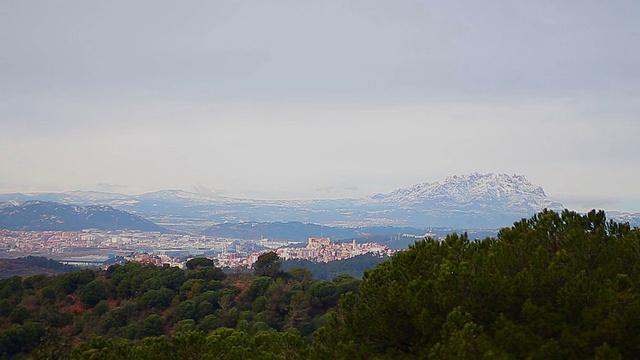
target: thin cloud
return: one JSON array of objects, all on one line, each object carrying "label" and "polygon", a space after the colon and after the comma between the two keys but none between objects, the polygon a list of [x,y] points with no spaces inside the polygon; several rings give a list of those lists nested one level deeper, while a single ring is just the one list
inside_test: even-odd
[{"label": "thin cloud", "polygon": [[342,184],[316,187],[315,190],[318,193],[328,193],[326,194],[342,193],[346,191],[349,192],[355,192],[360,190],[360,187],[354,184],[346,183]]},{"label": "thin cloud", "polygon": [[222,189],[216,189],[214,190],[202,185],[203,184],[198,184],[192,186],[193,191],[197,194],[206,197],[215,197],[224,196],[227,192],[226,190]]},{"label": "thin cloud", "polygon": [[102,191],[113,192],[123,191],[129,188],[129,186],[120,184],[116,184],[110,183],[101,182],[97,184],[98,189]]}]

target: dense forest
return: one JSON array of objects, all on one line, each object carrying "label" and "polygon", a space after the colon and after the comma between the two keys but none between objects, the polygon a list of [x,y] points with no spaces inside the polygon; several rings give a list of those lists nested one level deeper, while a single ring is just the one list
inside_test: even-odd
[{"label": "dense forest", "polygon": [[607,220],[603,212],[577,213],[544,211],[500,231],[497,237],[471,242],[466,235],[451,234],[443,241],[425,238],[366,272],[362,280],[344,274],[330,280],[315,280],[308,269],[294,268],[283,271],[275,252],[261,256],[252,274],[226,274],[207,259],[192,259],[185,270],[135,264],[115,265],[104,271],[82,271],[55,276],[12,277],[0,281],[0,358],[143,359],[345,359],[631,359],[640,358],[640,230]]},{"label": "dense forest", "polygon": [[331,280],[340,275],[346,274],[356,278],[362,278],[365,271],[374,267],[378,264],[389,259],[389,256],[369,253],[356,256],[351,258],[324,263],[303,259],[290,259],[282,262],[282,269],[287,270],[293,268],[304,268],[310,271],[314,278],[321,280]]}]

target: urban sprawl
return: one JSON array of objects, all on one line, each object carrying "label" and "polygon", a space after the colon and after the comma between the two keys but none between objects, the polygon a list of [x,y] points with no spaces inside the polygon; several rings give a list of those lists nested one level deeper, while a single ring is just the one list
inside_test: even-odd
[{"label": "urban sprawl", "polygon": [[64,263],[85,266],[107,266],[118,261],[131,261],[150,264],[183,267],[189,259],[197,257],[207,257],[214,260],[217,266],[227,268],[246,268],[250,269],[260,255],[269,251],[275,251],[283,260],[294,259],[303,259],[320,262],[327,262],[346,259],[365,254],[392,255],[394,251],[386,246],[371,242],[359,243],[355,240],[340,243],[334,242],[327,238],[309,237],[306,242],[276,241],[268,239],[249,240],[174,234],[163,234],[156,232],[84,230],[80,232],[72,231],[22,231],[0,230],[0,257],[11,258],[30,255],[47,257]]}]

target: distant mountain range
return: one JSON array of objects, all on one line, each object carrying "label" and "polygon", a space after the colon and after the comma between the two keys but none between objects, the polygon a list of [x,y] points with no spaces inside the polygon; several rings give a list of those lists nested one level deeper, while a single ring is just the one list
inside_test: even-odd
[{"label": "distant mountain range", "polygon": [[[384,226],[424,228],[428,227],[475,228],[498,228],[512,225],[514,221],[526,218],[543,209],[562,210],[564,206],[546,195],[542,187],[532,184],[524,176],[518,175],[474,173],[449,177],[440,182],[426,182],[391,192],[358,198],[322,200],[262,200],[240,199],[217,196],[211,197],[178,190],[167,190],[137,195],[84,191],[74,191],[59,193],[17,194],[0,194],[0,200],[12,200],[16,201],[35,200],[54,201],[66,204],[89,205],[105,205],[144,217],[162,226],[174,229],[187,229],[198,232],[223,223],[266,222],[297,222],[349,227]],[[640,214],[615,213],[614,219],[628,221],[633,225],[640,225]]]},{"label": "distant mountain range", "polygon": [[0,229],[37,231],[42,230],[69,231],[78,231],[91,228],[102,230],[131,230],[167,232],[169,231],[139,216],[115,209],[109,206],[101,205],[80,206],[76,205],[67,205],[55,202],[43,201],[24,201],[22,202],[16,201],[0,202]]}]

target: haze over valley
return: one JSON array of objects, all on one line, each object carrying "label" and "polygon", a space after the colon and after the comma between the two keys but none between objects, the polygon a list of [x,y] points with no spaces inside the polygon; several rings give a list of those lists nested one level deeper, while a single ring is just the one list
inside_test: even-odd
[{"label": "haze over valley", "polygon": [[[360,227],[383,226],[411,226],[416,228],[441,227],[464,229],[478,228],[495,229],[509,225],[513,222],[544,209],[560,211],[564,208],[563,204],[548,197],[540,186],[531,183],[524,176],[518,175],[473,173],[464,175],[455,175],[438,182],[417,184],[385,194],[378,194],[357,198],[306,200],[264,200],[242,199],[219,196],[206,196],[178,190],[169,190],[137,195],[127,195],[115,193],[73,191],[61,193],[23,194],[0,194],[0,200],[23,201],[53,201],[73,205],[106,205],[150,219],[167,228],[196,232],[205,231],[209,226],[225,223],[262,222],[297,222],[318,224],[326,226]],[[617,212],[617,216],[637,224],[637,214]]]},{"label": "haze over valley", "polygon": [[0,359],[368,359],[640,359],[640,0],[437,1],[433,0],[304,0],[184,1],[176,0],[36,1],[0,0]]},{"label": "haze over valley", "polygon": [[200,196],[271,200],[361,198],[425,182],[434,183],[456,174],[493,173],[521,174],[544,188],[547,195],[572,210],[587,211],[595,207],[640,213],[639,121],[640,51],[638,47],[637,3],[555,1],[478,4],[473,2],[369,1],[277,2],[164,2],[152,5],[137,0],[82,3],[67,1],[46,4],[12,1],[0,5],[1,56],[0,67],[0,193],[99,191],[134,195],[177,188]]}]

